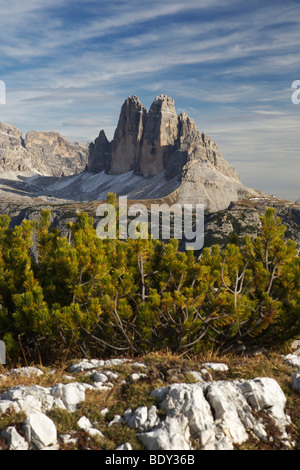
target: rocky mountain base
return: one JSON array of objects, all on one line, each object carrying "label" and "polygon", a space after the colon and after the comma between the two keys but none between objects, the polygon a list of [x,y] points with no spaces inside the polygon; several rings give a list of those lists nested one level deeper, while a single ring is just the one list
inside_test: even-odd
[{"label": "rocky mountain base", "polygon": [[39,367],[26,367],[4,371],[0,377],[0,445],[2,449],[17,450],[80,449],[141,450],[225,450],[248,449],[300,449],[299,411],[300,393],[300,357],[294,354],[287,354],[276,359],[275,369],[280,372],[279,378],[263,376],[247,377],[269,362],[266,358],[253,359],[252,371],[242,358],[229,363],[212,361],[208,362],[175,359],[163,360],[157,356],[143,358],[137,361],[126,359],[96,360],[83,360],[73,363],[58,376],[57,371]]},{"label": "rocky mountain base", "polygon": [[217,244],[224,246],[231,241],[239,238],[241,241],[245,235],[257,236],[260,229],[260,224],[259,215],[263,213],[267,207],[274,207],[278,216],[286,227],[285,238],[294,240],[300,251],[300,204],[282,200],[272,196],[267,197],[257,197],[245,199],[231,204],[228,209],[215,212],[207,215],[205,222],[205,242],[206,246]]}]

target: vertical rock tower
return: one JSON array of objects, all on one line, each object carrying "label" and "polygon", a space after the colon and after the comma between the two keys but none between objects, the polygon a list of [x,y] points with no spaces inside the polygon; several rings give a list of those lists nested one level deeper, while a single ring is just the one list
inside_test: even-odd
[{"label": "vertical rock tower", "polygon": [[140,157],[140,173],[146,177],[153,176],[161,172],[165,169],[167,160],[172,153],[178,137],[178,117],[176,113],[174,100],[166,95],[159,95],[152,104],[147,115],[146,123]]},{"label": "vertical rock tower", "polygon": [[118,124],[115,132],[111,147],[111,157],[110,174],[118,174],[133,170],[137,170],[139,163],[144,130],[147,117],[147,111],[136,96],[132,96],[127,99],[123,105],[121,111]]},{"label": "vertical rock tower", "polygon": [[119,175],[132,171],[134,175],[138,175],[147,178],[145,182],[154,177],[159,177],[160,185],[164,184],[169,187],[172,194],[172,199],[182,203],[203,203],[207,209],[218,210],[227,207],[231,202],[255,193],[241,183],[238,173],[223,157],[217,146],[209,136],[198,130],[194,121],[186,113],[176,114],[174,99],[162,94],[154,100],[148,112],[136,96],[128,97],[122,107],[118,123],[112,142],[108,142],[103,130],[90,148],[88,171],[95,173],[103,171],[111,175]]},{"label": "vertical rock tower", "polygon": [[223,158],[216,144],[205,134],[198,131],[194,121],[185,112],[177,116],[174,99],[162,94],[153,101],[149,111],[144,107],[137,96],[128,97],[122,106],[118,124],[112,142],[108,142],[103,129],[95,142],[90,144],[90,151],[88,169],[95,173],[103,171],[112,174],[121,174],[132,170],[137,174],[147,177],[155,176],[165,170],[166,178],[171,178],[182,172],[184,166],[189,162],[199,160],[205,161],[223,173],[239,181],[239,177],[236,171]]}]

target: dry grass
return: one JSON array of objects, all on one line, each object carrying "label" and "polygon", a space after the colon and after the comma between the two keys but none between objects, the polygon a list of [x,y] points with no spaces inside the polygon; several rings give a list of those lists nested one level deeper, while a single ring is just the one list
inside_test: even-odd
[{"label": "dry grass", "polygon": [[[193,370],[200,372],[205,362],[215,362],[228,364],[229,370],[225,372],[210,371],[213,380],[230,380],[239,379],[246,380],[258,377],[269,377],[274,379],[279,383],[287,398],[286,412],[290,415],[293,424],[289,431],[293,437],[296,449],[300,450],[300,396],[293,391],[291,385],[292,369],[282,361],[282,354],[276,353],[262,354],[250,356],[241,356],[233,354],[221,355],[216,352],[208,352],[194,356],[174,354],[168,351],[164,353],[153,353],[143,357],[134,359],[147,365],[147,376],[137,381],[127,379],[133,371],[145,373],[144,369],[137,368],[130,364],[123,364],[109,368],[120,374],[114,386],[110,391],[97,391],[87,390],[85,400],[73,414],[62,410],[53,410],[48,414],[57,426],[58,434],[68,433],[77,438],[76,446],[60,443],[61,448],[70,450],[75,449],[112,449],[124,442],[130,442],[134,449],[142,449],[141,445],[135,436],[135,432],[124,424],[109,426],[110,421],[118,414],[122,416],[127,408],[135,409],[140,406],[150,406],[156,403],[154,398],[149,395],[156,388],[178,382],[193,382],[193,377],[188,373]],[[31,385],[36,384],[48,387],[60,382],[66,382],[65,374],[72,375],[78,381],[87,381],[91,380],[84,374],[68,374],[68,368],[70,364],[65,363],[60,367],[56,367],[54,375],[49,368],[40,366],[44,374],[38,377],[24,377],[8,375],[4,381],[0,379],[0,392],[16,385]],[[77,425],[77,421],[82,416],[86,416],[104,435],[105,439],[90,439]],[[275,437],[272,446],[260,443],[251,439],[241,448],[247,450],[262,450],[279,448],[279,442],[276,438],[276,431],[270,422],[268,426],[269,433]],[[8,413],[0,419],[0,430],[14,423],[19,426],[23,416],[18,416],[14,413]],[[1,366],[0,374],[6,374],[9,370]],[[101,411],[106,408],[110,410],[104,417]]]}]

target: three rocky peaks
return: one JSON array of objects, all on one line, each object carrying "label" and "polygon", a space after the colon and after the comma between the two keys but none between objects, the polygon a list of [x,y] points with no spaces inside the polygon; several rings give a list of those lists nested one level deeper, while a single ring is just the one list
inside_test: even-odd
[{"label": "three rocky peaks", "polygon": [[117,127],[112,142],[108,141],[102,129],[98,138],[89,146],[89,170],[93,172],[105,171],[111,174],[118,174],[127,172],[132,170],[136,173],[146,177],[154,176],[164,171],[167,178],[171,178],[181,173],[186,163],[192,160],[201,160],[211,165],[226,175],[239,181],[239,177],[237,173],[223,158],[216,144],[206,135],[198,131],[194,122],[186,113],[182,113],[178,116],[175,109],[175,103],[173,99],[165,95],[159,95],[152,104],[148,112],[136,95],[127,98],[122,107]]},{"label": "three rocky peaks", "polygon": [[[116,194],[130,194],[130,181],[123,189],[120,175],[130,172],[135,177],[145,178],[145,188],[153,180],[153,188],[159,175],[159,186],[156,198],[170,194],[172,201],[182,203],[204,203],[206,208],[212,210],[222,209],[242,197],[256,194],[256,192],[246,187],[241,183],[237,172],[222,156],[216,144],[203,132],[198,131],[194,121],[184,112],[177,116],[174,100],[166,95],[158,95],[148,111],[134,94],[127,98],[122,106],[117,127],[112,141],[108,141],[105,132],[101,130],[99,136],[90,144],[71,143],[56,132],[28,132],[24,140],[21,132],[12,125],[0,123],[0,172],[30,172],[41,175],[60,177],[83,173],[109,175],[112,183],[114,175],[119,175],[115,189]],[[141,195],[143,199],[148,198],[145,190]]]}]

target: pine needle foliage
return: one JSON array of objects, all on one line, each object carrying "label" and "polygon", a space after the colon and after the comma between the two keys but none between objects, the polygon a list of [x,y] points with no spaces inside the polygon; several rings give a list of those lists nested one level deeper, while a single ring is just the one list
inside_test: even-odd
[{"label": "pine needle foliage", "polygon": [[[159,350],[167,350],[177,353],[205,351],[215,349],[226,351],[236,348],[240,343],[270,346],[298,337],[300,333],[300,268],[298,251],[295,242],[284,240],[285,227],[271,207],[261,216],[262,228],[257,238],[246,237],[240,244],[230,243],[223,250],[217,245],[204,249],[198,259],[191,251],[181,252],[175,239],[165,242],[150,239],[102,240],[97,236],[93,219],[85,213],[79,214],[76,223],[68,224],[67,236],[51,226],[51,212],[43,211],[38,221],[26,221],[12,230],[9,217],[0,215],[0,336],[6,343],[8,356],[19,357],[23,353],[45,357],[58,358],[63,354],[80,354],[86,357],[102,354],[125,354],[138,355]],[[36,258],[32,256],[32,248],[35,241]]]}]

